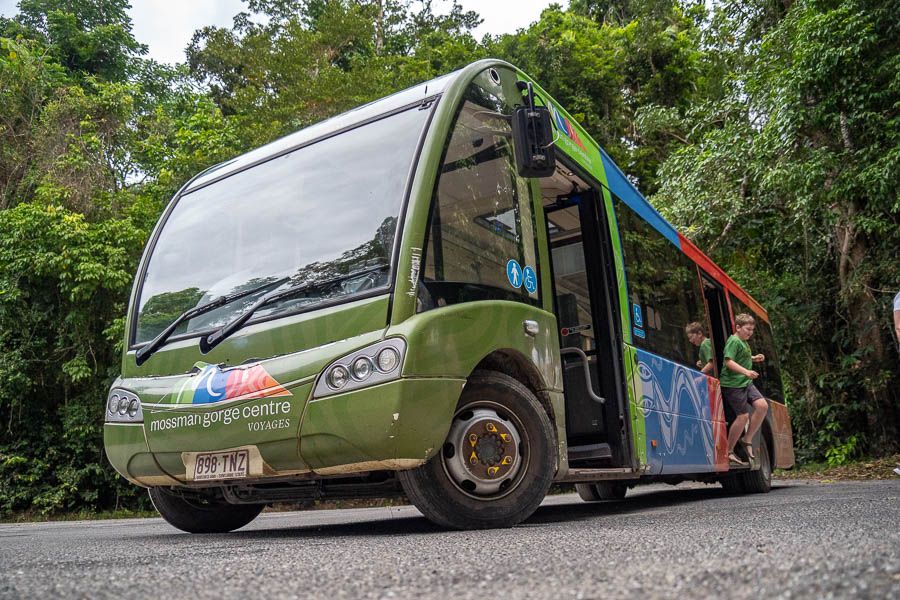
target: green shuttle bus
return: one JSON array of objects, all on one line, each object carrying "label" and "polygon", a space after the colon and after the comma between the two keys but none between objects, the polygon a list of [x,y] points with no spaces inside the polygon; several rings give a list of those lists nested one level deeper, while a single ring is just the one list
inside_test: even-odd
[{"label": "green shuttle bus", "polygon": [[[620,499],[633,485],[655,481],[717,481],[733,492],[768,492],[772,468],[793,465],[792,435],[766,311],[655,211],[604,152],[552,98],[518,69],[500,60],[486,60],[321,122],[200,173],[184,185],[168,206],[146,247],[130,300],[121,370],[107,397],[104,432],[107,457],[123,478],[148,489],[153,503],[168,523],[189,532],[226,532],[248,524],[270,502],[405,494],[428,519],[448,528],[508,527],[532,515],[553,482],[575,482],[584,500]],[[709,335],[716,365],[721,365],[724,342],[741,312],[754,314],[758,325],[750,346],[767,356],[757,383],[771,407],[755,440],[756,459],[740,469],[728,466],[725,410],[716,371],[703,373],[684,327],[699,322]]]}]

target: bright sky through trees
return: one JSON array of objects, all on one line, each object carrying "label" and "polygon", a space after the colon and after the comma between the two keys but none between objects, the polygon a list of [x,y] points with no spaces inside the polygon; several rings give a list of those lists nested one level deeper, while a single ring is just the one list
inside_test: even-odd
[{"label": "bright sky through trees", "polygon": [[[246,10],[246,3],[238,0],[131,0],[130,15],[133,21],[133,32],[136,39],[149,47],[149,58],[166,63],[184,62],[185,58],[184,49],[188,45],[195,30],[208,26],[231,27],[233,16],[242,10]],[[551,4],[553,0],[492,0],[488,2],[478,2],[474,0],[460,0],[463,10],[476,10],[484,21],[474,32],[479,39],[486,34],[495,35],[514,32],[529,25],[539,19],[541,11]],[[18,0],[0,0],[0,15],[10,17],[17,13]],[[450,0],[434,0],[435,13],[442,14],[449,9]],[[568,0],[556,0],[555,4],[568,5]]]}]

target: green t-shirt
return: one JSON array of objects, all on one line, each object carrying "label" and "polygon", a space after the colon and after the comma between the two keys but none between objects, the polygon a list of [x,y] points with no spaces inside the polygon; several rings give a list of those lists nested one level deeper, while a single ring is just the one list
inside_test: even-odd
[{"label": "green t-shirt", "polygon": [[699,366],[701,370],[712,360],[712,351],[711,342],[709,338],[704,338],[699,347]]},{"label": "green t-shirt", "polygon": [[[735,334],[733,334],[728,339],[725,345],[723,355],[723,363],[730,359],[746,369],[752,369],[752,355],[749,345]],[[740,374],[736,373],[723,364],[722,371],[720,378],[720,383],[722,387],[735,388],[743,388],[748,386],[751,382],[750,378]]]}]

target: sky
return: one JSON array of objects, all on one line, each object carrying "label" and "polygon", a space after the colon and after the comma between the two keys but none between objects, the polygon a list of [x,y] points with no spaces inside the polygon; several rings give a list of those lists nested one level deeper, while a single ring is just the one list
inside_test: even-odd
[{"label": "sky", "polygon": [[[242,10],[245,5],[239,0],[131,0],[131,13],[134,34],[137,40],[149,46],[149,57],[161,62],[171,63],[184,61],[184,51],[195,30],[210,25],[230,27],[234,15]],[[479,39],[485,34],[512,33],[538,20],[542,10],[551,4],[551,0],[460,0],[464,10],[477,10],[485,22],[475,31],[475,37]],[[18,0],[0,0],[0,15],[10,17],[17,13]],[[449,0],[434,0],[433,6],[436,12],[446,12],[450,4]],[[567,5],[569,0],[556,0],[557,4]]]}]

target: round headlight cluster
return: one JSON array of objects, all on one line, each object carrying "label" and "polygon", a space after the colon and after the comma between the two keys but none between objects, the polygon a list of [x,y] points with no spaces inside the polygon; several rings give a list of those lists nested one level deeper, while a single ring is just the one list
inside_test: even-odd
[{"label": "round headlight cluster", "polygon": [[399,351],[392,347],[386,347],[377,352],[374,356],[363,355],[352,358],[347,367],[346,364],[337,364],[330,368],[325,377],[325,382],[330,389],[339,390],[345,387],[348,383],[353,382],[361,383],[369,379],[374,375],[387,375],[398,369],[401,362],[401,356]]},{"label": "round headlight cluster", "polygon": [[114,414],[117,412],[119,403],[119,396],[116,394],[114,394],[109,397],[108,402],[107,409],[110,414]]}]

